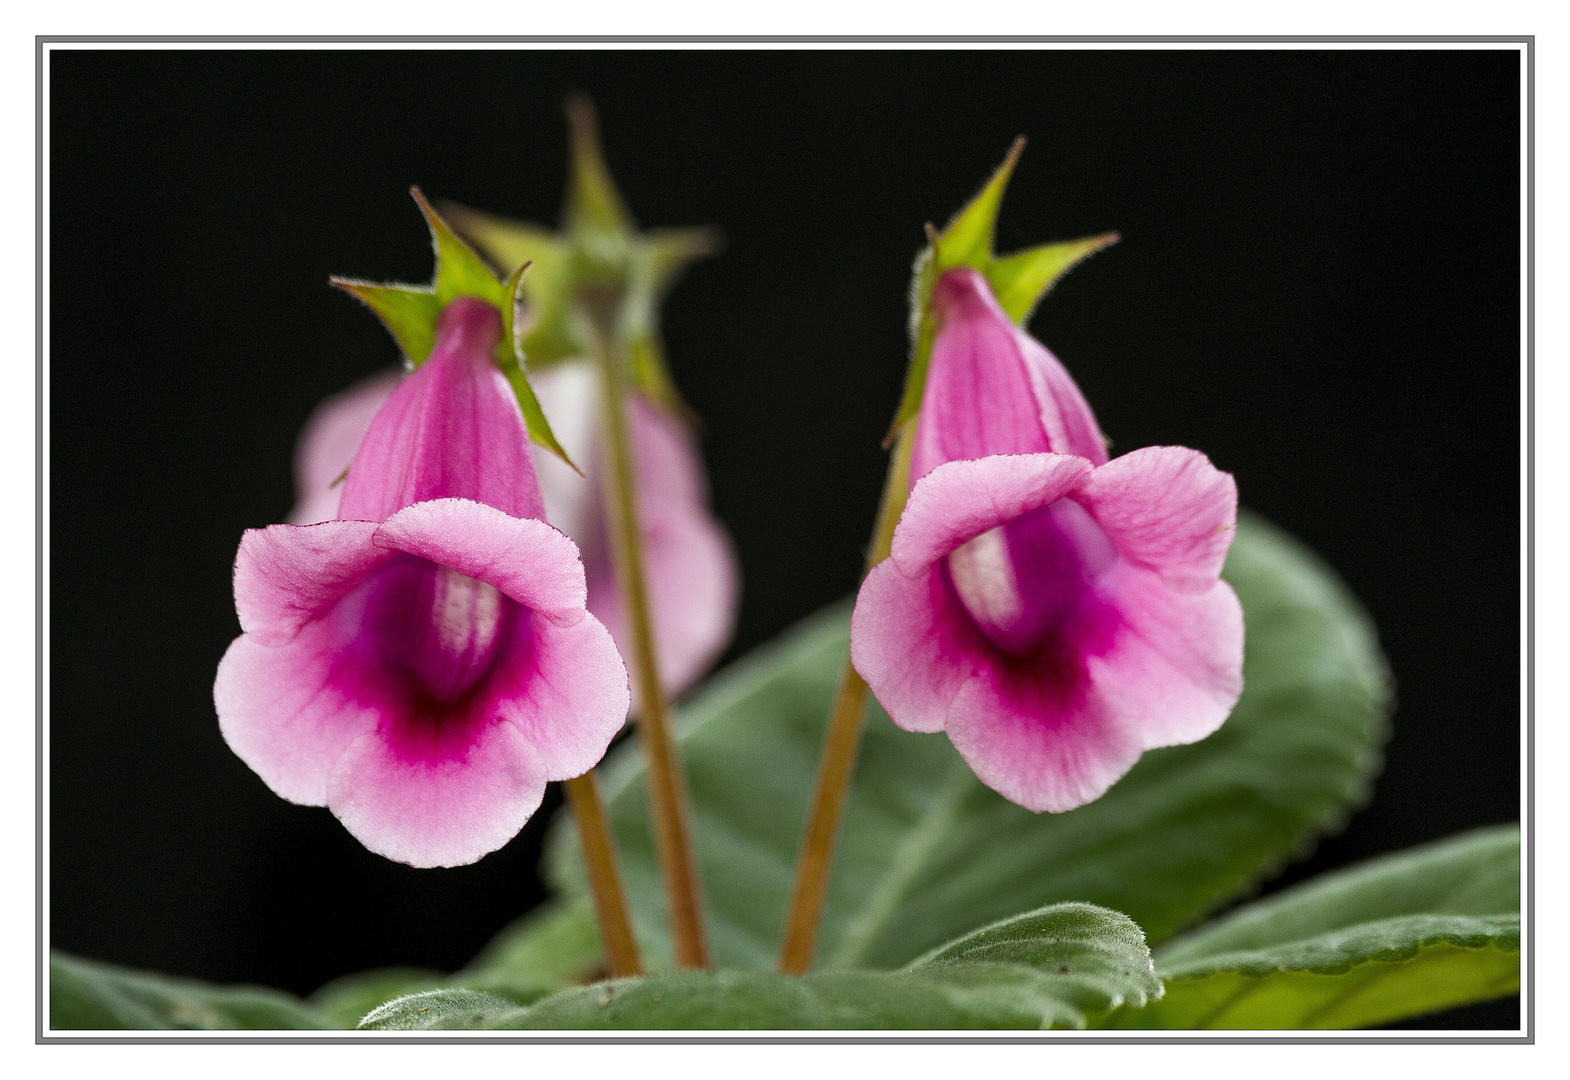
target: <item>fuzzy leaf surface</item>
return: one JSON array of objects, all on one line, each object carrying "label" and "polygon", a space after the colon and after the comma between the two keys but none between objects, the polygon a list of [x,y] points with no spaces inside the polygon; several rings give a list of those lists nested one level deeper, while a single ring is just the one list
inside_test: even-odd
[{"label": "fuzzy leaf surface", "polygon": [[1475,831],[1322,876],[1243,907],[1169,944],[1157,957],[1169,993],[1162,1002],[1143,1009],[1118,1011],[1104,1026],[1131,1028],[1353,1028],[1385,1023],[1514,993],[1519,989],[1519,831],[1513,825]]},{"label": "fuzzy leaf surface", "polygon": [[[896,968],[983,921],[1052,903],[1079,900],[1125,912],[1158,943],[1302,853],[1364,797],[1385,731],[1388,694],[1384,662],[1365,614],[1329,569],[1288,536],[1255,516],[1243,515],[1224,574],[1241,598],[1247,630],[1244,697],[1220,731],[1200,743],[1151,751],[1100,800],[1062,815],[1031,814],[980,784],[944,736],[899,731],[872,703],[844,816],[817,956],[819,968]],[[845,656],[850,605],[826,609],[719,674],[679,710],[676,728],[686,768],[713,955],[718,967],[756,971],[773,969],[828,710]],[[669,969],[671,952],[639,747],[631,739],[609,757],[599,773],[644,960],[654,970]],[[570,896],[587,897],[573,831],[564,819],[554,825],[547,856],[551,876]]]},{"label": "fuzzy leaf surface", "polygon": [[1084,904],[1067,904],[1032,912],[977,931],[896,972],[857,971],[816,973],[800,978],[769,972],[692,972],[608,982],[567,990],[524,1008],[495,1012],[493,999],[461,1005],[450,991],[402,998],[366,1018],[362,1028],[529,1029],[916,1029],[1084,1027],[1087,1016],[1124,1004],[1141,1004],[1161,993],[1139,928],[1123,915]]},{"label": "fuzzy leaf surface", "polygon": [[50,961],[50,1001],[49,1026],[54,1030],[182,1029],[187,1030],[291,1030],[332,1028],[333,1022],[297,998],[278,990],[252,986],[222,986],[129,969],[53,952]]}]

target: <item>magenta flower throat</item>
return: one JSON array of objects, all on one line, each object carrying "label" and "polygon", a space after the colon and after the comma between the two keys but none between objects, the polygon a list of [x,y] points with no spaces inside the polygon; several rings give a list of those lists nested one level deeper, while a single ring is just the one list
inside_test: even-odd
[{"label": "magenta flower throat", "polygon": [[1236,485],[1197,451],[1173,447],[1145,448],[1111,461],[1090,408],[1062,364],[1004,314],[981,272],[958,267],[938,278],[931,303],[938,324],[912,450],[910,497],[894,535],[891,557],[873,569],[862,586],[852,623],[852,661],[897,726],[920,732],[944,731],[982,781],[1032,811],[1066,811],[1097,798],[1149,748],[1195,741],[1219,728],[1241,693],[1243,614],[1231,589],[1218,578],[1236,522]]},{"label": "magenta flower throat", "polygon": [[402,383],[376,414],[353,459],[337,519],[307,526],[276,525],[244,535],[235,566],[236,607],[244,630],[220,663],[214,694],[222,731],[231,748],[277,793],[297,803],[328,806],[370,850],[419,867],[469,863],[509,841],[540,805],[546,782],[580,776],[598,761],[627,714],[627,675],[608,632],[587,610],[584,570],[574,543],[546,524],[523,419],[512,389],[491,360],[503,329],[496,307],[462,296],[442,310],[429,359]]}]

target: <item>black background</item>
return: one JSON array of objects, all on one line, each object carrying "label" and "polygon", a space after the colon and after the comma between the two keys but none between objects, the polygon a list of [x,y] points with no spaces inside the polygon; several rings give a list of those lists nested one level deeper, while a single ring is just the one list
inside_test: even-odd
[{"label": "black background", "polygon": [[[583,88],[598,101],[608,162],[643,225],[719,224],[729,246],[683,279],[664,311],[676,381],[703,420],[715,509],[734,534],[745,576],[734,656],[854,588],[885,465],[879,445],[902,385],[907,277],[924,221],[944,222],[996,166],[1015,134],[1031,138],[1000,217],[999,251],[1118,228],[1124,241],[1073,272],[1038,311],[1031,329],[1071,368],[1119,452],[1153,443],[1196,446],[1237,477],[1243,502],[1298,534],[1340,571],[1373,614],[1397,678],[1399,708],[1374,801],[1271,887],[1351,861],[1518,815],[1518,56],[1509,52],[331,52],[53,52],[51,63],[51,922],[55,946],[93,957],[223,981],[250,980],[304,992],[341,973],[398,962],[453,969],[542,894],[533,869],[555,795],[513,844],[468,869],[416,871],[367,853],[325,812],[276,798],[222,743],[210,699],[214,667],[237,629],[228,575],[240,533],[288,512],[295,436],[317,400],[397,360],[392,341],[366,311],[325,284],[330,273],[421,282],[432,270],[426,234],[407,187],[545,224],[557,221],[565,167],[564,92]],[[1451,1014],[1456,1025],[1515,1026],[1514,1001]]]}]

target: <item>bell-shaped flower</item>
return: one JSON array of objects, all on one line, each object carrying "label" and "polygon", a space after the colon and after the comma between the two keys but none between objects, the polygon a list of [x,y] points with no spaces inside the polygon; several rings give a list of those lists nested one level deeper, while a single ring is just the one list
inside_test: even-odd
[{"label": "bell-shaped flower", "polygon": [[[739,591],[738,565],[728,533],[708,509],[707,483],[701,456],[685,424],[635,391],[627,402],[636,471],[639,520],[662,685],[669,697],[687,690],[710,666],[733,634]],[[600,446],[600,397],[595,370],[587,362],[566,362],[530,374],[531,383],[563,449],[584,468],[588,480],[541,446],[532,448],[548,521],[579,544],[587,576],[588,610],[608,628],[625,658],[632,641],[616,583],[601,491],[605,478]],[[399,383],[396,372],[372,376],[321,404],[308,422],[296,452],[297,503],[289,519],[299,525],[336,517],[342,484],[336,484],[377,409]]]},{"label": "bell-shaped flower", "polygon": [[243,630],[220,663],[214,693],[222,731],[231,748],[278,794],[296,803],[327,806],[366,847],[389,858],[423,867],[468,864],[509,841],[539,806],[547,782],[575,777],[595,766],[624,720],[630,699],[627,674],[608,632],[587,610],[584,570],[574,543],[547,523],[519,402],[491,359],[504,328],[496,306],[461,296],[441,310],[429,358],[382,403],[353,456],[336,519],[310,525],[276,525],[244,534],[235,565],[235,602]]},{"label": "bell-shaped flower", "polygon": [[1197,741],[1219,728],[1241,693],[1243,618],[1235,593],[1218,578],[1236,523],[1235,482],[1196,450],[1174,447],[1143,448],[1110,461],[1093,414],[1070,376],[1051,354],[1009,319],[980,271],[960,266],[939,276],[930,299],[936,330],[911,452],[911,490],[887,559],[873,569],[861,588],[852,621],[852,662],[897,726],[916,732],[944,731],[980,779],[1009,799],[1034,811],[1065,811],[1098,798],[1150,748]]}]

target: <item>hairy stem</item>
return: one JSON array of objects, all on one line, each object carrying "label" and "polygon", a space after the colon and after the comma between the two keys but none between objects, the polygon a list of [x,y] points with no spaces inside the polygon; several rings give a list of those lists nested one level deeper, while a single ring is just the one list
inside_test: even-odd
[{"label": "hairy stem", "polygon": [[638,729],[648,764],[648,780],[656,845],[662,867],[678,968],[703,968],[709,966],[701,902],[681,769],[660,684],[635,496],[635,471],[626,414],[625,378],[614,347],[608,319],[591,311],[596,359],[601,384],[605,455],[610,467],[604,494],[611,535],[616,580],[632,637],[631,665],[639,694]]},{"label": "hairy stem", "polygon": [[[847,657],[833,706],[804,837],[782,943],[779,968],[782,973],[803,975],[812,965],[840,820],[860,739],[867,687]],[[889,555],[894,531],[907,497],[913,423],[907,422],[902,429],[891,459],[872,540],[863,575]]]},{"label": "hairy stem", "polygon": [[597,919],[610,973],[614,977],[637,976],[643,972],[636,942],[633,935],[614,850],[592,769],[581,776],[565,781],[563,786],[577,827]]}]

